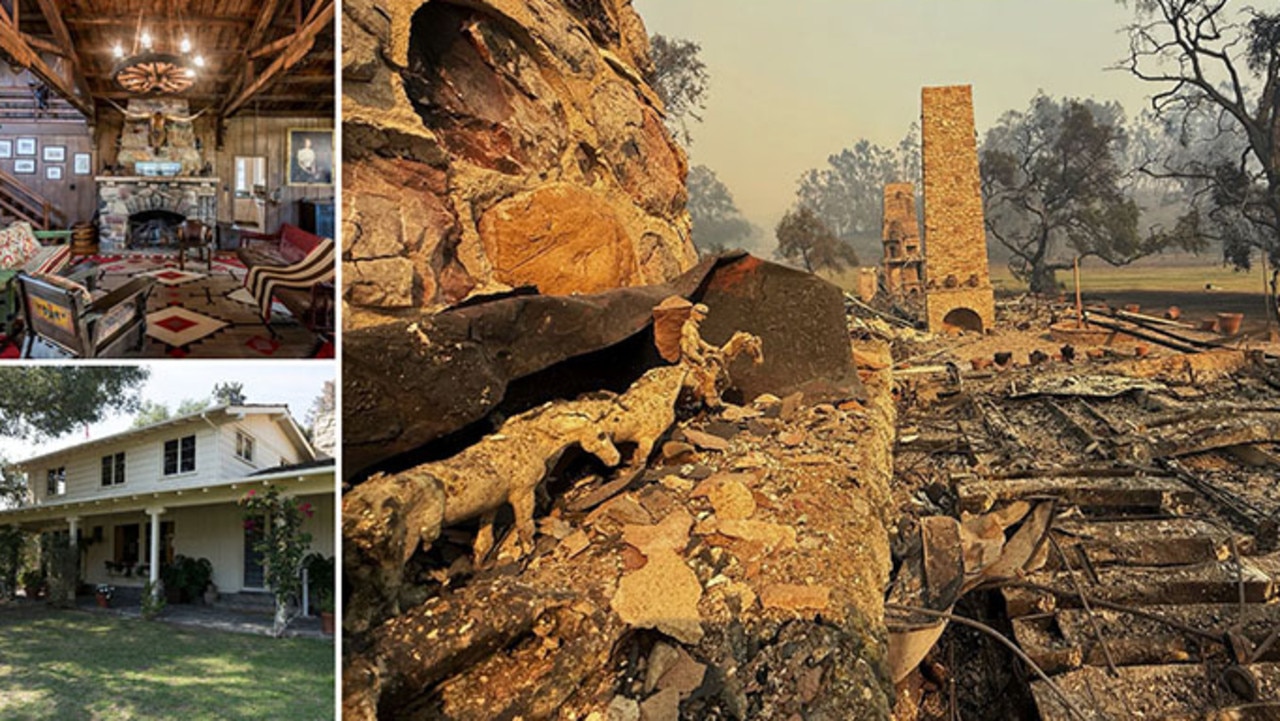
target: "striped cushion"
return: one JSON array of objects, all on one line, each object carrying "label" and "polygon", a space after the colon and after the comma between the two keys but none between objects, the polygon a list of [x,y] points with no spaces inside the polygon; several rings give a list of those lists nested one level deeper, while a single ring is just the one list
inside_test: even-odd
[{"label": "striped cushion", "polygon": [[262,313],[264,320],[270,318],[271,298],[275,290],[288,288],[297,289],[311,289],[315,284],[332,280],[335,274],[334,243],[332,239],[324,239],[299,262],[284,266],[257,266],[251,269],[246,278],[245,284],[254,297]]}]

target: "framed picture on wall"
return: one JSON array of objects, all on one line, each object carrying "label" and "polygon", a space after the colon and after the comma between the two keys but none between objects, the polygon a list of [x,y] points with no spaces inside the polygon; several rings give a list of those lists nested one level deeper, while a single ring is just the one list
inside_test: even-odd
[{"label": "framed picture on wall", "polygon": [[20,159],[14,161],[14,174],[35,174],[36,170],[36,161],[33,159]]},{"label": "framed picture on wall", "polygon": [[63,167],[60,165],[49,165],[45,167],[45,171],[46,179],[51,180],[61,180],[63,177]]},{"label": "framed picture on wall", "polygon": [[21,156],[36,156],[37,140],[33,137],[18,137],[16,147],[16,155]]},{"label": "framed picture on wall", "polygon": [[333,130],[297,129],[288,129],[288,162],[287,185],[294,186],[332,186],[334,170]]},{"label": "framed picture on wall", "polygon": [[73,156],[73,173],[76,175],[90,175],[92,171],[91,153],[75,153]]},{"label": "framed picture on wall", "polygon": [[6,139],[4,140],[0,140],[0,158],[11,158],[13,155],[13,141]]},{"label": "framed picture on wall", "polygon": [[46,162],[64,162],[66,158],[66,150],[65,146],[56,146],[48,145],[43,148],[43,160]]}]

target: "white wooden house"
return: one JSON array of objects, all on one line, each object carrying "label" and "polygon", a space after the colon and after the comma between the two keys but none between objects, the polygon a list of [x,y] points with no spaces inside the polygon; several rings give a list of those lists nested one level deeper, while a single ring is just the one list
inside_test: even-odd
[{"label": "white wooden house", "polygon": [[57,531],[88,540],[80,571],[84,582],[139,587],[158,578],[160,568],[179,554],[212,561],[214,582],[222,594],[265,591],[260,557],[252,551],[254,529],[246,528],[239,500],[251,489],[278,488],[281,493],[309,503],[314,512],[303,528],[312,535],[311,550],[334,556],[335,478],[333,459],[320,459],[285,406],[248,404],[215,407],[30,458],[16,465],[27,477],[29,499],[23,507],[0,511],[0,525],[14,524],[30,532]]}]

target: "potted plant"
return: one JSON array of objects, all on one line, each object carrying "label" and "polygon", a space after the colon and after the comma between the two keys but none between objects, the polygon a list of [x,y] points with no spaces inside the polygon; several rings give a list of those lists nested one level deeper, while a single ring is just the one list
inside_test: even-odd
[{"label": "potted plant", "polygon": [[303,558],[302,565],[307,572],[308,598],[315,599],[307,610],[308,614],[316,614],[320,612],[318,607],[320,594],[326,590],[332,590],[335,585],[335,558],[331,556],[326,556],[318,552],[312,552]]},{"label": "potted plant", "polygon": [[114,588],[108,584],[104,583],[96,586],[95,598],[98,606],[104,608],[109,608],[114,592]]},{"label": "potted plant", "polygon": [[216,585],[211,580],[203,593],[204,604],[212,606],[217,601],[218,597],[218,590]]},{"label": "potted plant", "polygon": [[45,580],[44,574],[37,569],[28,569],[22,573],[20,580],[28,598],[33,599],[37,598]]},{"label": "potted plant", "polygon": [[316,606],[319,611],[322,632],[327,635],[333,635],[335,631],[335,625],[334,610],[335,606],[333,592],[328,588],[320,590],[317,596]]}]

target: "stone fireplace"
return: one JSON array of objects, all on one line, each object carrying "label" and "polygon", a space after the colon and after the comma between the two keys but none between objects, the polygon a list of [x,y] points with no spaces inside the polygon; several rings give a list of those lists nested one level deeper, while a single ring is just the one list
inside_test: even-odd
[{"label": "stone fireplace", "polygon": [[101,176],[96,178],[98,193],[100,243],[103,252],[171,246],[177,243],[176,226],[188,219],[199,220],[210,227],[216,227],[218,178],[180,177],[160,178],[129,176]]},{"label": "stone fireplace", "polygon": [[197,174],[211,172],[202,159],[201,146],[192,126],[196,116],[190,114],[187,101],[179,99],[132,99],[122,111],[125,117],[120,136],[117,163],[128,175],[95,177],[97,185],[100,248],[105,252],[133,249],[150,249],[176,246],[178,240],[177,227],[187,220],[197,220],[216,228],[218,179]]}]

